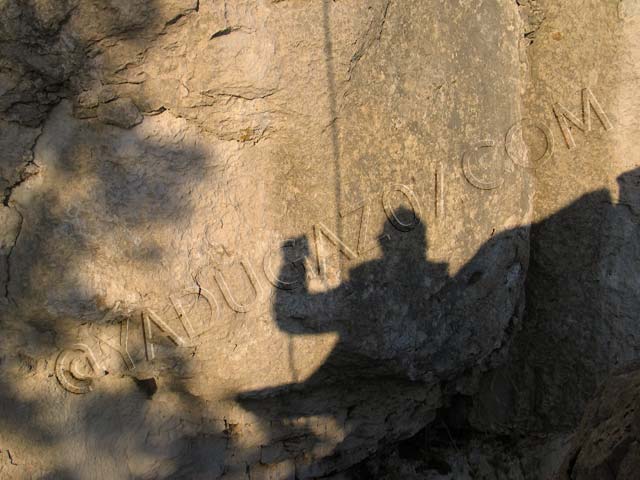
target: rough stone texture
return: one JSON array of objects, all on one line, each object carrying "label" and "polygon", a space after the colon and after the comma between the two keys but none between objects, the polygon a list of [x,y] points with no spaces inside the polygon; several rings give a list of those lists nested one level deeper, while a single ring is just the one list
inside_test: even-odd
[{"label": "rough stone texture", "polygon": [[130,128],[140,123],[143,118],[135,105],[130,99],[124,98],[123,99],[117,98],[107,103],[100,103],[97,109],[97,118],[101,121],[106,124],[118,126],[125,129]]},{"label": "rough stone texture", "polygon": [[[636,2],[538,1],[525,3],[527,13],[533,6],[541,12],[537,18],[542,19],[526,50],[529,59],[527,88],[524,97],[526,116],[550,127],[556,143],[553,158],[535,170],[535,223],[531,230],[531,258],[526,283],[527,313],[505,366],[488,374],[481,388],[487,401],[479,405],[477,417],[501,432],[567,432],[577,424],[588,401],[611,370],[638,358],[640,331],[638,316],[638,180],[640,160],[635,142],[640,130],[635,112],[640,104],[636,88],[640,35],[637,16],[631,13]],[[559,102],[582,121],[581,89],[589,87],[612,125],[607,131],[595,110],[591,108],[591,131],[585,133],[574,125],[571,129],[576,148],[569,149],[553,109]],[[532,137],[540,139],[540,132],[533,131]]]},{"label": "rough stone texture", "polygon": [[430,426],[428,435],[423,434],[397,443],[394,448],[381,452],[349,470],[331,477],[336,480],[348,478],[362,479],[373,478],[384,480],[406,479],[415,480],[441,480],[445,479],[468,480],[499,480],[552,479],[567,449],[568,443],[564,437],[550,442],[545,438],[533,438],[522,440],[504,437],[493,437],[482,434],[468,436],[457,431],[444,428],[437,423]]},{"label": "rough stone texture", "polygon": [[629,480],[637,478],[640,461],[640,372],[636,369],[628,368],[610,378],[599,390],[595,398],[589,404],[573,439],[571,449],[562,467],[558,480]]},{"label": "rough stone texture", "polygon": [[[556,468],[566,437],[598,382],[612,367],[637,357],[637,174],[637,98],[638,33],[635,2],[563,1],[345,1],[4,0],[0,2],[0,182],[4,190],[0,242],[1,320],[0,370],[0,442],[2,475],[11,478],[310,478],[332,475],[406,475],[414,459],[427,479],[440,469],[447,479],[483,473],[488,478],[542,478]],[[579,94],[588,86],[616,126],[606,132],[593,112],[593,130],[584,136],[574,128],[577,149],[567,150],[550,106],[557,100],[579,116]],[[554,156],[538,169],[523,168],[526,140],[533,158],[539,156],[539,138],[510,128],[526,116],[549,126],[555,138]],[[437,463],[406,457],[407,447],[423,437]],[[401,450],[405,456],[394,474],[378,469]],[[531,436],[534,431],[539,439],[504,443],[503,435]],[[443,425],[454,443],[440,446]]]}]

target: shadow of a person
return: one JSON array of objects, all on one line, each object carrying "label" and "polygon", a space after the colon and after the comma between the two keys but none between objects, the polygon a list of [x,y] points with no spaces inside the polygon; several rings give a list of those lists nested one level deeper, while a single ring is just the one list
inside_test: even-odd
[{"label": "shadow of a person", "polygon": [[[307,271],[300,257],[293,259],[291,249],[283,248],[283,257],[291,263],[299,265],[305,279],[298,291],[278,290],[274,305],[275,319],[280,329],[291,334],[334,332],[338,334],[338,342],[322,366],[305,382],[305,386],[320,383],[345,380],[345,376],[356,377],[369,377],[379,375],[397,375],[413,380],[413,359],[416,336],[427,309],[428,300],[448,279],[447,264],[428,262],[426,256],[428,247],[425,224],[409,210],[401,208],[395,211],[391,221],[386,221],[377,240],[382,253],[381,257],[361,264],[351,269],[347,279],[336,288],[316,293],[310,292]],[[305,237],[293,241],[302,247],[302,255],[309,255]]]},{"label": "shadow of a person", "polygon": [[[274,299],[274,316],[279,328],[293,336],[335,332],[338,338],[336,345],[322,365],[305,380],[242,393],[236,399],[242,407],[265,421],[272,441],[286,438],[291,452],[307,452],[321,440],[304,425],[297,424],[292,434],[290,421],[326,415],[337,420],[350,405],[360,404],[380,392],[416,382],[414,365],[418,336],[425,333],[424,322],[436,292],[449,281],[447,264],[428,262],[426,225],[411,210],[399,209],[384,224],[377,240],[382,253],[381,257],[358,265],[349,271],[348,278],[335,288],[316,293],[310,291],[309,278],[317,274],[307,271],[309,249],[306,236],[288,240],[281,245],[283,264],[279,276],[280,284]],[[298,438],[302,444],[293,446],[290,438]],[[288,281],[297,271],[300,281]]]},{"label": "shadow of a person", "polygon": [[[341,423],[360,421],[359,427],[384,421],[384,414],[404,408],[397,395],[409,397],[418,389],[431,390],[426,372],[443,382],[462,377],[469,370],[481,365],[488,371],[475,399],[476,425],[518,426],[523,414],[531,426],[547,424],[570,426],[600,379],[613,366],[638,358],[634,321],[638,309],[637,293],[640,288],[632,259],[638,257],[638,218],[640,214],[640,168],[619,176],[620,196],[616,205],[607,189],[589,192],[550,216],[532,224],[509,229],[491,237],[452,278],[446,265],[428,262],[426,227],[417,219],[411,231],[399,233],[392,223],[385,223],[379,242],[383,256],[350,269],[348,279],[336,288],[313,294],[305,278],[302,288],[277,291],[273,315],[280,329],[292,335],[335,332],[339,339],[326,361],[306,380],[241,394],[236,401],[263,421],[272,440],[288,446],[281,459],[305,455],[322,441],[308,424],[319,416],[327,416]],[[304,237],[291,242],[281,252],[289,275],[309,252]],[[360,429],[330,451],[315,455],[317,459],[350,454],[363,436]],[[361,406],[371,412],[347,413]],[[395,216],[406,219],[410,212],[398,211]],[[387,405],[377,405],[392,398]]]}]

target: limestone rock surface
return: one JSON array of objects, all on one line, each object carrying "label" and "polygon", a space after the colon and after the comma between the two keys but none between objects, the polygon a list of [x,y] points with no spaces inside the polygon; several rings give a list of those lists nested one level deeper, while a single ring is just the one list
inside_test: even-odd
[{"label": "limestone rock surface", "polygon": [[[156,478],[295,479],[384,474],[379,459],[401,458],[398,476],[421,464],[425,476],[486,474],[490,478],[536,478],[553,470],[564,440],[596,386],[613,367],[638,358],[638,202],[637,105],[638,26],[636,2],[517,0],[467,1],[331,0],[0,0],[0,328],[0,468],[2,478]],[[422,438],[435,461],[407,453]],[[534,436],[540,441],[513,442],[524,454],[504,446],[502,438]],[[586,100],[591,123],[575,114]],[[504,459],[504,475],[489,459]]]}]

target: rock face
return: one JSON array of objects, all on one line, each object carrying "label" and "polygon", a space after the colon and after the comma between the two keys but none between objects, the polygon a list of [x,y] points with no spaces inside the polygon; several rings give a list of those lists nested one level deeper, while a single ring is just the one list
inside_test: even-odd
[{"label": "rock face", "polygon": [[[638,167],[640,160],[634,141],[640,128],[633,112],[640,104],[632,79],[637,71],[640,34],[637,14],[631,13],[636,2],[554,2],[532,1],[523,3],[531,32],[527,35],[528,75],[527,90],[523,96],[526,115],[538,124],[547,122],[554,137],[554,156],[536,169],[534,220],[531,230],[531,254],[526,285],[526,319],[514,342],[509,361],[501,368],[489,373],[483,382],[482,396],[488,400],[478,407],[478,417],[504,432],[565,432],[574,429],[597,386],[612,370],[638,358],[640,330],[638,315]],[[544,150],[544,134],[531,128],[529,135],[539,141],[528,140],[537,159]],[[573,120],[567,120],[567,112],[573,112]]]},{"label": "rock face", "polygon": [[[1,473],[9,478],[314,478],[332,475],[381,475],[378,460],[389,452],[405,451],[422,438],[433,454],[444,429],[463,446],[440,454],[447,466],[427,461],[423,471],[458,477],[475,465],[490,476],[489,453],[504,435],[557,434],[552,443],[522,443],[531,464],[503,448],[509,471],[532,476],[554,469],[539,458],[558,456],[564,433],[574,425],[598,380],[613,366],[637,358],[637,212],[637,155],[630,140],[638,131],[632,91],[607,89],[635,76],[637,35],[633,2],[581,2],[580,10],[566,2],[496,0],[491,2],[359,0],[332,1],[8,0],[0,2],[0,185],[3,190],[0,229],[1,409],[9,414],[0,419]],[[574,52],[572,40],[593,28],[597,33]],[[580,94],[586,107],[579,119]]]},{"label": "rock face", "polygon": [[600,389],[596,397],[588,406],[574,438],[570,453],[563,466],[559,479],[576,480],[621,480],[637,478],[637,473],[640,465],[640,372],[636,369],[628,369],[610,378]]}]

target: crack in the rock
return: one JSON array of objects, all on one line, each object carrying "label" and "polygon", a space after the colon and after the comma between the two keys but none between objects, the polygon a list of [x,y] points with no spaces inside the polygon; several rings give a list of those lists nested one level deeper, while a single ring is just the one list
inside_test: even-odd
[{"label": "crack in the rock", "polygon": [[212,40],[212,39],[227,35],[236,31],[240,30],[240,27],[236,26],[237,27],[232,27],[230,26],[223,29],[217,31],[211,35],[209,39]]},{"label": "crack in the rock", "polygon": [[[43,128],[40,128],[40,131],[33,141],[29,149],[31,153],[31,157],[21,168],[18,181],[9,186],[5,190],[2,204],[7,208],[11,208],[9,205],[13,191],[29,179],[39,173],[39,166],[35,161],[35,148],[43,132]],[[20,217],[16,235],[8,252],[6,258],[6,279],[4,291],[4,299],[9,301],[9,290],[11,282],[11,256],[17,243],[21,233],[24,220],[22,213],[14,206],[13,209]],[[30,171],[31,166],[34,170]]]},{"label": "crack in the rock", "polygon": [[253,101],[267,98],[278,92],[275,89],[266,93],[258,94],[252,96],[237,94],[222,92],[208,92],[210,91],[200,92],[205,96],[210,98],[221,97],[225,97],[232,98],[249,101]]},{"label": "crack in the rock", "polygon": [[[17,181],[5,188],[3,200],[3,205],[8,208],[13,191],[30,178],[38,174],[40,166],[35,161],[35,148],[39,139],[44,129],[40,128],[40,131],[33,141],[29,149],[31,152],[31,158],[21,167],[19,174],[19,178]],[[29,171],[30,167],[31,167],[35,170]]]},{"label": "crack in the rock", "polygon": [[10,198],[13,192],[13,190],[21,185],[26,181],[33,176],[37,174],[37,172],[29,173],[31,172],[26,172],[27,166],[33,165],[38,166],[33,161],[29,161],[23,168],[20,174],[19,180],[9,186],[5,188],[5,191],[3,201],[3,205],[8,208],[9,204]]},{"label": "crack in the rock", "polygon": [[377,32],[373,34],[374,26],[377,20],[372,19],[367,30],[363,36],[364,39],[362,45],[356,51],[351,58],[349,68],[347,74],[349,80],[352,73],[355,69],[359,61],[366,53],[375,40],[380,41],[384,27],[388,14],[389,8],[393,0],[387,0],[382,11],[382,18],[377,23]]},{"label": "crack in the rock", "polygon": [[19,239],[24,221],[24,217],[18,209],[14,208],[14,210],[19,214],[20,220],[15,238],[7,254],[6,259],[6,267],[5,276],[6,278],[4,292],[4,299],[8,302],[10,298],[9,295],[9,291],[11,280],[11,256]]},{"label": "crack in the rock", "polygon": [[386,22],[387,17],[389,8],[391,4],[392,0],[387,0],[383,13],[383,16],[381,20],[380,25],[377,36],[377,40],[380,40],[384,26]]},{"label": "crack in the rock", "polygon": [[172,25],[176,24],[179,20],[189,15],[190,13],[199,11],[198,10],[198,3],[193,9],[189,9],[182,12],[178,14],[174,17],[166,22],[165,23],[165,28]]}]

